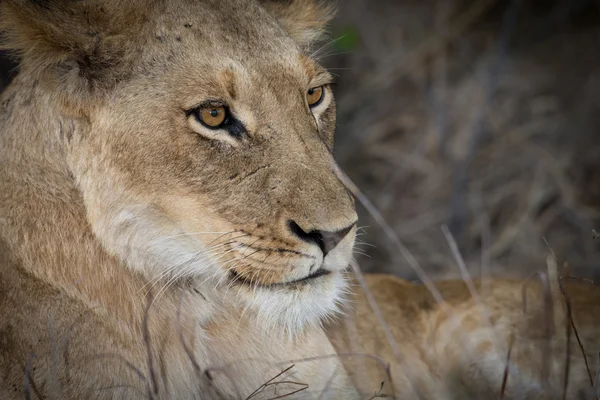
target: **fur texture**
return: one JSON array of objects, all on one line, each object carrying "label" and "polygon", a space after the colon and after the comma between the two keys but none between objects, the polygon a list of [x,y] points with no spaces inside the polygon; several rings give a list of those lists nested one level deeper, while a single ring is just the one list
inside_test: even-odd
[{"label": "fur texture", "polygon": [[[274,1],[230,0],[48,0],[44,1],[4,0],[0,5],[3,47],[20,57],[20,73],[2,95],[0,113],[0,399],[34,396],[51,399],[152,399],[272,398],[294,393],[286,398],[371,398],[384,381],[383,392],[395,391],[400,398],[486,398],[500,391],[508,350],[513,349],[504,398],[561,398],[565,363],[568,316],[560,293],[553,289],[550,304],[543,290],[530,290],[528,314],[521,311],[522,282],[494,280],[477,302],[462,282],[439,283],[444,302],[438,304],[425,288],[380,275],[366,277],[397,345],[392,345],[366,298],[356,290],[348,303],[343,296],[350,287],[343,276],[351,256],[356,218],[353,200],[336,176],[332,154],[335,108],[330,75],[306,54],[332,13],[315,0]],[[592,376],[597,371],[599,297],[593,287],[572,283],[567,289]],[[581,352],[571,343],[567,398],[574,398],[589,380]],[[196,118],[197,110],[206,103],[226,106],[231,112],[230,128],[211,129]],[[321,323],[334,316],[340,304],[346,304],[346,325],[322,328]],[[349,229],[341,241],[327,252],[323,233]],[[324,85],[324,99],[312,108],[307,104],[307,90]],[[361,360],[391,362],[391,377],[380,364],[358,363],[337,351]],[[320,270],[329,274],[303,280]]]},{"label": "fur texture", "polygon": [[[401,399],[570,399],[593,398],[592,381],[600,367],[598,356],[600,348],[598,315],[600,311],[600,291],[591,283],[564,278],[557,281],[554,279],[525,281],[497,279],[473,283],[474,295],[466,283],[461,281],[436,282],[436,290],[441,299],[436,300],[428,288],[383,275],[366,275],[366,282],[379,306],[393,340],[389,340],[382,323],[376,317],[365,295],[357,290],[349,302],[352,307],[345,319],[327,327],[327,332],[339,354],[352,353],[355,357],[344,357],[344,363],[360,393],[374,392],[383,385],[381,393]],[[356,356],[367,353],[370,357]]]},{"label": "fur texture", "polygon": [[[330,75],[304,52],[328,18],[315,2],[301,0],[265,7],[257,1],[131,0],[45,1],[7,0],[0,5],[3,47],[20,57],[20,73],[2,96],[0,147],[0,266],[0,398],[20,398],[25,390],[60,399],[153,397],[170,398],[245,397],[289,365],[289,360],[331,355],[334,351],[320,326],[322,319],[334,315],[347,284],[342,275],[350,260],[356,219],[353,200],[333,172],[332,148],[335,112]],[[313,399],[325,387],[346,399],[352,389],[338,361],[328,356],[321,361],[301,362],[281,378],[309,385],[296,396]],[[237,130],[210,129],[197,119],[197,111],[205,102],[225,104]],[[314,232],[332,232],[353,227],[328,254]],[[306,101],[309,88],[325,86],[324,101],[311,109]],[[262,396],[298,388],[292,383],[266,388]],[[313,279],[303,280],[319,270],[328,273]]]}]

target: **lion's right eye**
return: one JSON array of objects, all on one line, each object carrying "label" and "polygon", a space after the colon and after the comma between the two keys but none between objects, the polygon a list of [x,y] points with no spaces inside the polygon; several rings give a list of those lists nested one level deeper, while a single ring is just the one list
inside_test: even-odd
[{"label": "lion's right eye", "polygon": [[205,126],[211,129],[217,129],[221,128],[223,124],[227,121],[228,117],[228,109],[224,106],[215,106],[208,105],[200,107],[194,111],[194,115],[197,120]]},{"label": "lion's right eye", "polygon": [[[185,113],[191,128],[198,134],[204,136],[209,139],[226,140],[228,136],[234,139],[241,139],[247,134],[247,130],[241,121],[236,118],[228,106],[220,101],[207,101],[199,106],[188,110]],[[228,135],[224,135],[225,131]]]}]

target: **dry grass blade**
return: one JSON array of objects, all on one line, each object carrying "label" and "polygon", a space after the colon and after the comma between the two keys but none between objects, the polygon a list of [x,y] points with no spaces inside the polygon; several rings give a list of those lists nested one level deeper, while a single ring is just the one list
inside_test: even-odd
[{"label": "dry grass blade", "polygon": [[567,314],[567,323],[565,324],[566,334],[566,339],[565,362],[564,368],[563,389],[563,400],[565,400],[567,395],[567,391],[569,382],[570,362],[571,354],[571,339],[572,329],[571,322],[572,318],[571,313],[571,307],[567,304],[566,310]]},{"label": "dry grass blade", "polygon": [[[309,386],[307,384],[306,386],[291,392],[281,395],[267,399],[268,400],[274,400],[283,398],[291,396],[295,394],[303,391],[308,389]],[[298,383],[301,385],[306,385],[304,384]]]},{"label": "dry grass blade", "polygon": [[383,393],[383,390],[385,382],[381,382],[380,388],[367,400],[373,400],[379,398],[388,398],[389,396]]},{"label": "dry grass blade", "polygon": [[374,297],[367,284],[361,271],[356,262],[352,261],[351,264],[353,270],[364,292],[368,302],[376,317],[383,331],[396,359],[403,367],[404,373],[406,374],[411,385],[411,388],[416,395],[420,398],[422,397],[419,388],[413,385],[414,380],[412,377],[410,366],[408,366],[392,333]]},{"label": "dry grass blade", "polygon": [[330,355],[318,356],[311,357],[289,361],[295,364],[303,363],[308,362],[312,362],[332,358],[336,358],[340,359],[358,357],[368,359],[374,361],[384,370],[391,393],[395,393],[394,384],[392,378],[391,371],[389,363],[382,358],[374,354],[355,352],[350,352],[346,353],[339,353]]},{"label": "dry grass blade", "polygon": [[253,392],[246,398],[246,400],[250,400],[254,397],[270,383],[295,367],[295,364],[292,364],[292,365],[283,370],[263,384]]},{"label": "dry grass blade", "polygon": [[138,388],[134,386],[128,385],[116,385],[112,386],[102,387],[95,390],[100,391],[112,391],[120,389],[127,389],[132,390],[136,392],[143,397],[144,396],[145,396],[144,392],[142,391]]},{"label": "dry grass blade", "polygon": [[500,398],[503,399],[507,385],[509,373],[510,363],[510,359],[513,346],[514,342],[514,335],[511,335],[510,337],[508,350],[507,353],[505,365],[500,393]]},{"label": "dry grass blade", "polygon": [[365,293],[368,302],[383,330],[387,340],[394,353],[395,358],[399,361],[403,363],[403,357],[399,347],[387,323],[384,318],[382,313],[374,297],[367,284],[361,271],[356,262],[352,261],[351,264],[353,270],[359,282]]},{"label": "dry grass blade", "polygon": [[288,372],[295,367],[295,364],[292,365],[283,370],[273,377],[264,383],[247,397],[245,400],[250,400],[262,393],[266,389],[271,386],[284,385],[284,384],[289,385],[301,386],[301,387],[285,394],[270,398],[269,400],[271,400],[288,397],[292,395],[308,389],[309,385],[308,384],[292,381],[285,380],[281,381],[274,381],[278,378],[282,376]]},{"label": "dry grass blade", "polygon": [[378,363],[386,372],[387,377],[391,380],[390,366],[385,360],[378,356],[374,354],[366,353],[358,353],[351,352],[347,353],[341,353],[319,356],[310,357],[288,361],[288,363],[291,362],[295,364],[310,362],[329,359],[334,358],[338,358],[361,357],[368,358]]},{"label": "dry grass blade", "polygon": [[542,272],[536,272],[523,284],[522,291],[522,300],[523,312],[526,314],[528,310],[527,294],[527,290],[532,280],[537,277],[541,284],[543,296],[545,317],[545,334],[544,347],[542,351],[541,382],[548,385],[550,372],[550,364],[549,362],[551,350],[551,338],[554,334],[555,325],[553,304],[550,286],[547,274]]},{"label": "dry grass blade", "polygon": [[122,362],[128,369],[132,371],[145,383],[148,400],[153,400],[154,398],[152,393],[152,389],[146,377],[140,369],[139,369],[132,363],[119,354],[99,354],[91,358],[93,359],[106,359],[110,358],[115,359]]},{"label": "dry grass blade", "polygon": [[153,300],[152,296],[151,291],[148,291],[147,300],[147,304],[144,315],[142,327],[143,335],[143,339],[146,347],[147,355],[147,362],[150,375],[150,382],[152,386],[152,391],[154,395],[158,395],[158,382],[156,377],[156,373],[154,368],[152,348],[151,346],[149,328],[148,324],[149,320],[149,316],[150,308],[152,304]]},{"label": "dry grass blade", "polygon": [[360,202],[383,230],[387,238],[395,247],[408,264],[415,272],[419,278],[431,293],[436,301],[441,307],[446,308],[442,297],[434,282],[419,265],[415,258],[404,244],[400,240],[398,236],[374,205],[362,192],[354,183],[341,169],[336,163],[333,167],[338,178],[346,187]]},{"label": "dry grass blade", "polygon": [[476,303],[483,318],[488,327],[493,331],[493,324],[485,306],[474,285],[463,258],[460,253],[458,246],[453,236],[447,226],[443,225],[441,228],[458,266],[463,280],[467,285],[467,287],[475,303]]},{"label": "dry grass blade", "polygon": [[[357,357],[366,358],[376,362],[384,371],[389,384],[390,390],[394,393],[394,387],[389,363],[388,363],[382,358],[374,354],[354,352],[348,352],[346,353],[340,353],[317,356],[307,357],[298,359],[288,360],[284,362],[279,362],[273,365],[276,366],[280,366],[292,364],[296,365],[304,363],[314,362],[333,358],[338,359],[350,358]],[[233,383],[235,382],[227,372],[230,366],[230,364],[218,367],[210,367],[205,370],[205,374],[209,380],[212,380],[212,374],[216,372],[225,374],[228,379]],[[244,398],[238,392],[237,394],[237,398]],[[245,359],[245,361],[253,361],[253,359]],[[234,386],[236,390],[237,391],[237,387]]]},{"label": "dry grass blade", "polygon": [[[356,321],[356,315],[351,312],[345,314],[344,319],[344,327],[348,336],[350,345],[348,351],[354,353],[359,352],[360,346],[360,336],[358,328]],[[365,358],[361,357],[355,364],[356,372],[358,376],[367,376],[367,369],[366,362]]]},{"label": "dry grass blade", "polygon": [[329,390],[333,381],[338,374],[338,368],[336,368],[333,372],[332,374],[327,381],[324,387],[321,391],[317,400],[323,400],[325,395]]},{"label": "dry grass blade", "polygon": [[184,293],[183,290],[180,294],[179,299],[177,310],[176,320],[177,328],[179,339],[186,354],[191,363],[195,373],[196,377],[200,382],[201,378],[201,369],[194,355],[185,340],[181,323],[181,307]]},{"label": "dry grass blade", "polygon": [[240,394],[238,386],[234,383],[236,382],[231,375],[225,366],[221,368],[209,368],[205,369],[204,374],[208,381],[212,386],[214,380],[213,373],[216,372],[222,373],[229,381],[229,382],[233,384],[233,389],[236,395],[235,398],[240,399],[244,398]]},{"label": "dry grass blade", "polygon": [[559,287],[563,295],[567,309],[567,315],[572,329],[574,333],[584,361],[588,375],[591,387],[595,386],[593,377],[586,354],[583,344],[580,337],[572,315],[572,306],[570,298],[567,293],[562,283],[559,286]]},{"label": "dry grass blade", "polygon": [[[475,2],[472,6],[463,13],[458,19],[442,32],[433,35],[421,43],[410,53],[407,58],[404,54],[400,60],[388,59],[382,66],[379,71],[373,72],[370,76],[354,93],[371,93],[372,90],[390,85],[392,82],[396,82],[400,79],[408,72],[413,70],[429,56],[458,37],[478,21],[489,10],[499,1],[497,0],[484,0]],[[340,109],[344,110],[348,109],[347,104],[340,104]]]},{"label": "dry grass blade", "polygon": [[[600,379],[600,369],[599,369],[596,374],[595,381],[593,387],[593,393],[594,399],[597,399],[598,387]],[[598,355],[600,361],[600,352]]]}]

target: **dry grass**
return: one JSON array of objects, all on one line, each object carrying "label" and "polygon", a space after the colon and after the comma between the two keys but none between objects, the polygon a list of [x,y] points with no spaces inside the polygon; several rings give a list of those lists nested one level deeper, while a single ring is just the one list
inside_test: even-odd
[{"label": "dry grass", "polygon": [[[437,278],[459,277],[440,226],[449,225],[471,274],[490,273],[525,277],[544,266],[549,243],[561,261],[567,260],[577,275],[593,276],[600,257],[598,241],[594,242],[592,232],[600,220],[600,140],[596,134],[600,123],[600,53],[596,52],[600,27],[600,5],[591,1],[427,1],[381,1],[347,0],[340,8],[340,15],[333,28],[334,36],[350,28],[360,36],[359,45],[348,53],[323,58],[338,75],[339,123],[336,156],[341,166],[373,202],[385,219],[426,271]],[[361,221],[368,234],[360,238],[378,247],[364,249],[372,258],[358,257],[363,270],[392,272],[409,279],[418,279],[373,219],[363,210]]]}]

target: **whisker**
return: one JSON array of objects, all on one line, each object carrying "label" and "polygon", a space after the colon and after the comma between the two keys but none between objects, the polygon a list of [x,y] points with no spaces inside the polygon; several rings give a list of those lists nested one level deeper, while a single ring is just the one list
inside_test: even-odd
[{"label": "whisker", "polygon": [[[162,271],[156,276],[150,280],[143,286],[138,290],[138,293],[151,284],[150,288],[154,286],[156,283],[166,276],[175,269],[189,262],[191,260],[187,260],[169,267]],[[226,242],[221,244],[217,243],[211,246],[211,243],[215,242],[218,238],[210,242],[202,249],[198,252],[213,250],[222,247],[226,246],[233,241],[243,237],[248,236],[248,234],[243,234],[230,239],[230,243]],[[190,258],[194,260],[198,253],[193,253],[195,254]],[[224,235],[219,236],[223,237]]]},{"label": "whisker", "polygon": [[357,245],[363,245],[371,247],[376,248],[377,246],[373,244],[358,240],[356,240],[355,243]]},{"label": "whisker", "polygon": [[319,53],[325,50],[328,50],[332,48],[338,40],[344,38],[345,35],[339,38],[335,38],[328,41],[322,45],[317,49],[310,54],[309,58],[315,58],[315,59],[319,58]]},{"label": "whisker", "polygon": [[184,233],[168,236],[162,237],[153,241],[150,242],[150,246],[151,245],[165,241],[173,238],[189,236],[194,236],[206,234],[219,234],[223,235],[230,234],[235,232],[237,231],[223,232],[214,232],[206,231],[204,232],[200,232]]}]

